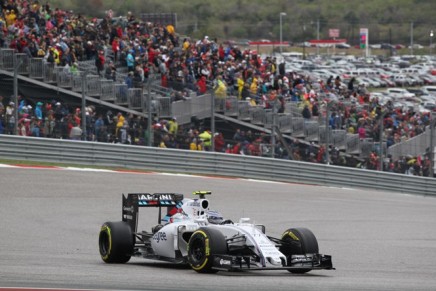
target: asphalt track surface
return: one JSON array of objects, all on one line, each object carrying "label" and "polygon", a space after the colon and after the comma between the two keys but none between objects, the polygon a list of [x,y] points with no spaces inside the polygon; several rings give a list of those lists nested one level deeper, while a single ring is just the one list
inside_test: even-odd
[{"label": "asphalt track surface", "polygon": [[[350,189],[330,188],[305,185],[272,183],[234,179],[206,178],[178,175],[121,173],[47,169],[0,168],[0,287],[118,290],[436,290],[436,198]],[[304,275],[295,275],[285,271],[272,271],[237,273],[198,274],[187,267],[135,258],[125,265],[112,265],[103,263],[99,256],[97,238],[101,224],[106,221],[117,221],[121,219],[121,193],[136,192],[178,192],[190,195],[193,190],[212,190],[211,208],[221,211],[226,218],[250,217],[258,223],[266,225],[267,234],[278,237],[288,227],[306,227],[312,230],[317,237],[321,253],[332,255],[336,270],[313,271]],[[157,216],[153,211],[143,210],[140,214],[140,222],[146,228],[156,223]]]}]

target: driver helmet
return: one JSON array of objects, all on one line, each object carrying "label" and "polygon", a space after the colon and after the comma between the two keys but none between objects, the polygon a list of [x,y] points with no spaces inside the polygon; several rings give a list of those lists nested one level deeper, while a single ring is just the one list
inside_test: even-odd
[{"label": "driver helmet", "polygon": [[207,218],[209,223],[214,224],[221,224],[224,220],[222,214],[217,211],[211,210],[210,209],[207,213]]}]

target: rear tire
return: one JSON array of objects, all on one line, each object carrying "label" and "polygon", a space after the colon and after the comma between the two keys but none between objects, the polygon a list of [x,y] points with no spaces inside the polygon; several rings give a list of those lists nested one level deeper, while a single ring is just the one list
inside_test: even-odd
[{"label": "rear tire", "polygon": [[[286,243],[280,247],[280,251],[286,256],[288,261],[288,265],[290,265],[290,259],[292,255],[297,255],[319,253],[319,249],[317,240],[314,234],[309,229],[305,228],[290,228],[284,232],[281,239]],[[288,270],[292,273],[302,274],[310,271],[311,269],[301,268],[303,269],[298,269]]]},{"label": "rear tire", "polygon": [[188,245],[188,261],[192,269],[199,273],[215,273],[219,271],[212,269],[213,265],[213,256],[220,254],[227,254],[227,244],[226,240],[224,236],[219,230],[211,228],[200,228],[192,234],[189,240]]},{"label": "rear tire", "polygon": [[125,222],[121,221],[119,222],[107,222],[102,225],[99,236],[99,249],[102,260],[107,263],[125,263],[129,261],[133,252],[134,241],[134,237],[131,230],[130,226]]}]

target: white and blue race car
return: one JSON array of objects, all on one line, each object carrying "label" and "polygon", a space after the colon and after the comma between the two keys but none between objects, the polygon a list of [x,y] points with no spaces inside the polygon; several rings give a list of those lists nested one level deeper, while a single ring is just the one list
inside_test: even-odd
[{"label": "white and blue race car", "polygon": [[[102,225],[99,235],[99,249],[102,260],[107,263],[127,263],[132,256],[190,265],[192,269],[200,273],[213,273],[219,271],[270,270],[284,269],[294,273],[303,273],[319,269],[334,269],[332,263],[331,256],[319,254],[317,239],[308,228],[292,228],[285,230],[280,239],[265,235],[265,226],[252,223],[249,218],[242,218],[236,223],[225,219],[217,212],[209,210],[209,200],[205,198],[211,191],[197,191],[198,198],[192,199],[184,199],[183,194],[167,193],[133,193],[122,196],[122,221],[116,222],[107,222]],[[159,207],[158,224],[152,228],[151,232],[145,231],[138,232],[138,210],[144,207]],[[166,215],[162,218],[162,208],[166,209]]]}]

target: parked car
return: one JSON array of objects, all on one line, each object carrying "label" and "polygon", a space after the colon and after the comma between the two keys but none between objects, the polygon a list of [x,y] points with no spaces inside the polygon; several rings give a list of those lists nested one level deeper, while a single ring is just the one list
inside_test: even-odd
[{"label": "parked car", "polygon": [[387,90],[386,88],[386,93],[394,98],[398,99],[399,98],[407,98],[416,97],[415,94],[414,94],[410,92],[406,89],[402,88],[388,88]]},{"label": "parked car", "polygon": [[416,49],[422,49],[425,47],[419,44],[413,44],[412,46],[408,46],[409,49],[413,49],[411,48]]},{"label": "parked car", "polygon": [[394,75],[392,78],[392,79],[398,87],[399,86],[413,86],[413,81],[406,75]]},{"label": "parked car", "polygon": [[436,84],[436,77],[435,77],[431,75],[425,74],[427,75],[419,75],[419,76],[423,81],[425,86],[426,85],[432,85]]},{"label": "parked car", "polygon": [[386,84],[384,87],[394,87],[396,86],[395,81],[394,83],[391,79],[387,78],[380,78],[380,82]]},{"label": "parked car", "polygon": [[433,102],[425,102],[421,103],[421,106],[426,109],[430,111],[436,112],[436,104]]},{"label": "parked car", "polygon": [[336,48],[343,49],[349,49],[351,46],[348,44],[342,43],[344,44],[336,44]]},{"label": "parked car", "polygon": [[431,95],[436,96],[436,86],[425,86],[421,87],[421,89],[423,92],[423,94]]},{"label": "parked car", "polygon": [[416,75],[408,75],[408,77],[412,82],[412,86],[420,86],[424,85],[424,81]]}]

